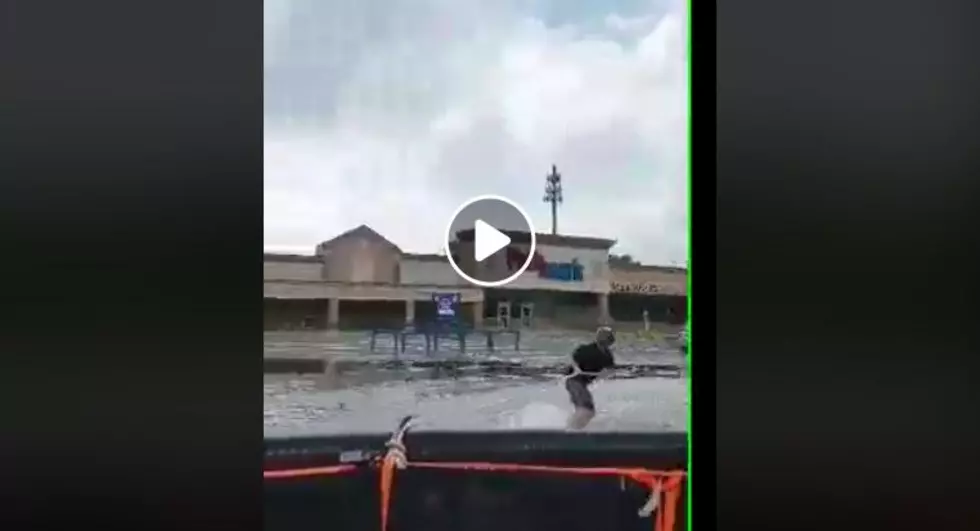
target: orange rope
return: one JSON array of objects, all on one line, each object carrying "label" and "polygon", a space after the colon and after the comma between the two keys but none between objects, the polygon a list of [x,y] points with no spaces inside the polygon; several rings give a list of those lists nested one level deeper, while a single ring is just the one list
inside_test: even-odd
[{"label": "orange rope", "polygon": [[358,468],[353,465],[338,465],[334,466],[315,467],[301,469],[279,470],[271,470],[263,471],[263,477],[266,479],[277,479],[320,476],[335,475],[354,471]]},{"label": "orange rope", "polygon": [[398,467],[398,459],[393,453],[389,452],[384,458],[381,465],[380,476],[381,526],[382,531],[387,531],[392,496],[394,484],[395,471]]},{"label": "orange rope", "polygon": [[[663,501],[658,500],[657,515],[653,518],[655,531],[672,531],[676,521],[676,513],[681,491],[682,479],[687,476],[685,471],[653,471],[639,468],[585,467],[569,467],[479,462],[453,463],[449,462],[409,462],[406,466],[434,469],[503,472],[530,472],[622,477],[631,479],[645,486],[655,494],[663,494]],[[381,474],[381,501],[382,531],[387,531],[388,518],[394,478],[397,460],[389,454],[382,463]]]},{"label": "orange rope", "polygon": [[662,488],[662,492],[664,492],[664,504],[662,509],[659,513],[660,519],[659,525],[656,529],[667,531],[673,530],[675,525],[677,511],[682,490],[682,478],[676,476],[665,479]]},{"label": "orange rope", "polygon": [[[652,517],[655,531],[673,531],[681,492],[682,481],[687,475],[685,471],[655,471],[639,468],[592,467],[571,467],[481,462],[407,462],[407,466],[419,468],[470,471],[552,473],[561,474],[622,477],[630,479],[646,487],[655,495],[663,496],[663,500],[657,500],[656,515]],[[382,460],[380,470],[381,520],[382,531],[387,531],[395,476],[395,471],[399,466],[399,459],[390,451]],[[267,479],[277,479],[337,475],[351,472],[357,469],[357,465],[338,465],[300,469],[263,471],[263,476]]]}]

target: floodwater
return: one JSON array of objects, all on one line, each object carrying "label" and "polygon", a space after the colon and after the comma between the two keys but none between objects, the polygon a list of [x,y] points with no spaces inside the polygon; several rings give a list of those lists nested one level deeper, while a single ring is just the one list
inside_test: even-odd
[{"label": "floodwater", "polygon": [[[405,353],[396,353],[390,339],[379,341],[374,353],[370,351],[368,333],[281,332],[265,334],[266,357],[324,357],[332,362],[325,374],[297,376],[266,375],[264,383],[264,431],[268,437],[306,434],[389,433],[403,415],[417,415],[416,430],[561,429],[571,408],[562,385],[560,369],[575,345],[590,340],[589,334],[566,332],[528,333],[522,336],[520,351],[514,351],[512,338],[501,337],[493,354],[474,337],[461,354],[455,341],[442,340],[439,353],[425,353],[421,338],[411,340]],[[592,388],[598,411],[588,431],[685,431],[687,415],[687,375],[683,356],[667,341],[621,334],[615,348],[617,363],[643,367],[649,365],[675,365],[679,371],[662,373],[622,371],[596,383]],[[497,361],[536,370],[495,372],[412,367],[412,361],[430,361],[437,359],[473,365]],[[404,366],[391,368],[391,360],[405,361]]]}]

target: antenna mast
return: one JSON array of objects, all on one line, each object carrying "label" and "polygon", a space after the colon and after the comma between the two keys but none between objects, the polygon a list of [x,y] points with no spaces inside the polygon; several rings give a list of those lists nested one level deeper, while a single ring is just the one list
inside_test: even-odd
[{"label": "antenna mast", "polygon": [[546,178],[546,183],[545,194],[543,200],[551,205],[552,230],[552,234],[557,235],[557,215],[558,205],[563,203],[563,192],[561,178],[561,174],[558,173],[555,165],[552,165],[551,172]]}]

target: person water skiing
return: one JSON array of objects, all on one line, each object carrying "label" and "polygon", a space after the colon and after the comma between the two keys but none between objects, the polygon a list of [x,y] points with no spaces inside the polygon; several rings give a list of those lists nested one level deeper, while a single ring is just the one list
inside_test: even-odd
[{"label": "person water skiing", "polygon": [[604,371],[615,366],[611,347],[615,342],[615,335],[610,327],[600,327],[597,331],[593,342],[580,345],[572,353],[572,363],[566,372],[565,387],[569,395],[574,410],[568,420],[568,429],[583,429],[595,415],[595,407],[593,398],[588,386]]}]

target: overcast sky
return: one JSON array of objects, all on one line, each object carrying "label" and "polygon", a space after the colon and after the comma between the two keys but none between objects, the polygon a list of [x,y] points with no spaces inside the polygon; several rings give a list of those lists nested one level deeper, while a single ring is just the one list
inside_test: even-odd
[{"label": "overcast sky", "polygon": [[566,0],[265,0],[265,245],[267,250],[311,253],[317,243],[360,224],[367,224],[408,252],[438,252],[450,214],[468,197],[483,194],[502,194],[525,206],[540,232],[550,231],[550,207],[542,201],[545,176],[553,162],[563,175],[566,199],[559,212],[560,233],[618,239],[615,250],[655,264],[687,261],[687,110],[685,1],[669,0],[570,1]]}]

